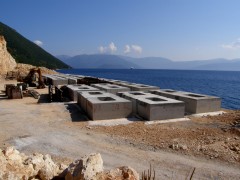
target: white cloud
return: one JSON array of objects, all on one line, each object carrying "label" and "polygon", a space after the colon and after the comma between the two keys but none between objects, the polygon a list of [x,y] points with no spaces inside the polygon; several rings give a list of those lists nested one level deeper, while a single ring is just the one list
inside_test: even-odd
[{"label": "white cloud", "polygon": [[229,49],[239,49],[240,47],[240,38],[236,40],[237,41],[232,42],[229,44],[224,44],[223,43],[222,48]]},{"label": "white cloud", "polygon": [[124,53],[126,54],[131,52],[131,48],[130,45],[125,45]]},{"label": "white cloud", "polygon": [[100,53],[106,53],[106,47],[100,46],[98,49]]},{"label": "white cloud", "polygon": [[117,48],[113,42],[112,41],[109,45],[109,49],[111,53],[115,53],[113,52],[117,51]]},{"label": "white cloud", "polygon": [[43,42],[39,40],[35,40],[34,43],[39,46],[42,46],[43,44]]},{"label": "white cloud", "polygon": [[125,54],[129,53],[133,52],[131,53],[141,54],[142,52],[142,47],[138,45],[125,45],[124,52]]},{"label": "white cloud", "polygon": [[133,51],[136,53],[141,54],[142,52],[142,47],[138,45],[131,45],[132,52]]},{"label": "white cloud", "polygon": [[113,42],[112,42],[107,46],[99,46],[98,49],[100,53],[113,53],[117,51],[117,48]]}]

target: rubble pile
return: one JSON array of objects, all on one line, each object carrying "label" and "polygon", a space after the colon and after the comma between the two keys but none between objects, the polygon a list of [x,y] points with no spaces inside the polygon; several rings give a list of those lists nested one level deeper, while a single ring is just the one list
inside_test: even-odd
[{"label": "rubble pile", "polygon": [[80,159],[75,161],[68,166],[61,164],[56,163],[52,160],[50,155],[44,155],[37,153],[28,156],[20,152],[13,147],[9,147],[4,150],[0,150],[0,179],[24,179],[22,180],[31,179],[49,180],[55,178],[59,179],[72,180],[90,180],[99,179],[103,180],[110,179],[124,179],[135,180],[139,179],[139,176],[135,170],[131,168],[126,166],[118,168],[108,171],[103,171],[103,161],[99,153],[95,154],[91,154]]},{"label": "rubble pile", "polygon": [[[19,73],[20,75],[25,76],[29,73],[30,69],[34,68],[38,68],[38,67],[28,64],[26,64],[18,63],[14,70],[15,71]],[[53,70],[51,70],[45,67],[39,67],[41,70],[42,74],[57,74],[57,72]]]}]

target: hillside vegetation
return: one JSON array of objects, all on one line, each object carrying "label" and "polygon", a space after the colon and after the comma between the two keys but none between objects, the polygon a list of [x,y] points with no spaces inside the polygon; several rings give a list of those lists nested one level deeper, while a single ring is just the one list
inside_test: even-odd
[{"label": "hillside vegetation", "polygon": [[7,49],[8,51],[13,57],[16,61],[18,63],[30,64],[36,66],[41,66],[46,67],[52,69],[58,69],[69,68],[69,66],[64,63],[41,48],[34,43],[24,37],[15,30],[4,24],[0,22],[0,35],[3,35],[7,43]]}]

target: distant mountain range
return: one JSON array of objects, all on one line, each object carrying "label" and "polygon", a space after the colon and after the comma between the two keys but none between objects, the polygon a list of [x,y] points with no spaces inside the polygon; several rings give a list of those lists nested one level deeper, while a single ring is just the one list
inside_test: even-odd
[{"label": "distant mountain range", "polygon": [[182,61],[174,61],[166,58],[160,57],[155,57],[135,58],[124,56],[113,55],[103,54],[96,54],[92,55],[79,55],[72,57],[64,55],[56,56],[70,66],[74,68],[84,68],[119,69],[127,69],[131,68],[140,69],[169,69],[192,70],[215,70],[236,71],[240,71],[240,59],[229,60],[222,58],[206,60]]},{"label": "distant mountain range", "polygon": [[0,22],[0,35],[4,36],[5,39],[7,43],[7,49],[8,51],[16,61],[17,63],[21,63],[30,64],[36,66],[43,66],[52,69],[56,69],[69,68],[69,66],[46,51],[31,41],[27,39],[20,34],[15,30],[8,26]]}]

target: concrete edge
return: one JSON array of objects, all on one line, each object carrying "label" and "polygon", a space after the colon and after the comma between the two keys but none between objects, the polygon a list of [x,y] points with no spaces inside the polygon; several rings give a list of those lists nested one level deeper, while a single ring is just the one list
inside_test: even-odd
[{"label": "concrete edge", "polygon": [[160,120],[148,121],[143,124],[147,125],[158,124],[170,123],[175,122],[190,121],[190,119],[188,118],[178,118],[174,119]]},{"label": "concrete edge", "polygon": [[228,112],[222,111],[214,111],[216,112],[212,112],[202,113],[190,115],[189,117],[199,117],[212,116],[216,116],[221,115],[226,113]]},{"label": "concrete edge", "polygon": [[118,119],[114,119],[106,120],[101,120],[87,121],[88,125],[91,126],[110,126],[125,125],[132,123],[135,121],[139,121],[139,119],[135,118],[122,118]]}]

